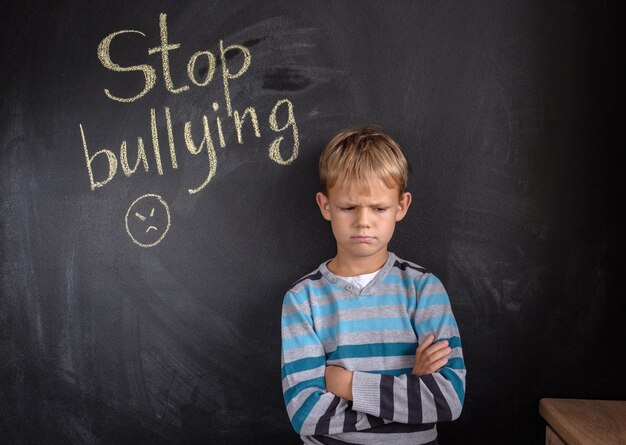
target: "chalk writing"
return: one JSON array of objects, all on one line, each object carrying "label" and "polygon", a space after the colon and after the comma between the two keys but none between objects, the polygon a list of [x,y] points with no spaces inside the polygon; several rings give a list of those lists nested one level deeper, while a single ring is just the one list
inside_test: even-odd
[{"label": "chalk writing", "polygon": [[[240,44],[227,44],[219,40],[219,58],[222,80],[220,87],[227,116],[219,115],[220,105],[216,100],[212,104],[212,112],[200,116],[197,121],[191,120],[184,122],[182,135],[188,153],[193,156],[203,153],[206,158],[206,172],[202,181],[187,188],[191,195],[203,189],[216,175],[218,160],[214,142],[214,133],[221,149],[227,149],[230,134],[224,132],[223,119],[231,119],[232,124],[227,128],[234,128],[238,145],[244,144],[243,128],[250,125],[256,138],[261,138],[263,130],[257,110],[251,104],[241,111],[233,106],[230,91],[232,82],[241,78],[250,69],[252,61],[251,50]],[[166,171],[160,145],[158,122],[161,118],[166,130],[171,169],[178,169],[178,152],[175,146],[174,130],[171,109],[165,105],[162,116],[155,108],[150,108],[149,113],[152,156],[148,156],[143,136],[137,136],[136,160],[129,162],[129,145],[125,139],[119,142],[119,158],[112,149],[100,147],[94,153],[83,123],[79,125],[91,191],[106,186],[116,175],[119,164],[125,176],[130,177],[138,171],[140,165],[147,174],[152,164],[158,175],[164,175]],[[297,159],[299,150],[299,135],[293,104],[288,98],[278,99],[267,117],[268,128],[279,135],[268,146],[268,158],[281,165],[288,165]],[[110,49],[112,41],[133,35],[147,36],[142,31],[129,29],[114,32],[106,36],[98,45],[97,56],[104,67],[115,72],[124,73],[140,71],[144,76],[143,88],[134,95],[124,98],[105,87],[104,93],[107,98],[117,102],[130,103],[139,100],[157,85],[157,69],[147,62],[129,66],[121,66],[112,59]],[[181,44],[169,42],[166,13],[159,16],[160,45],[147,49],[147,56],[159,54],[161,59],[161,72],[166,90],[173,94],[180,94],[190,90],[190,85],[183,83],[175,84],[170,63],[170,52],[180,49]],[[217,57],[209,51],[201,50],[192,54],[187,63],[186,76],[194,87],[207,87],[213,80],[216,73]],[[201,62],[206,63],[206,74],[196,75],[196,65]],[[103,159],[107,162],[93,163],[97,159]],[[106,167],[104,172],[95,165]],[[232,67],[239,62],[238,70]]]}]

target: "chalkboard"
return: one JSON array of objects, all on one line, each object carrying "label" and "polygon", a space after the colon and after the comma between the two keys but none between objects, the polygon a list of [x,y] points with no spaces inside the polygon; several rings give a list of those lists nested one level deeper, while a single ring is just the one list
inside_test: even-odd
[{"label": "chalkboard", "polygon": [[613,147],[608,38],[611,12],[605,2],[291,1],[140,2],[18,2],[2,5],[1,147],[0,442],[11,444],[81,444],[298,443],[283,406],[280,375],[280,313],[283,295],[291,283],[334,254],[332,234],[316,208],[317,159],[326,141],[340,129],[377,123],[403,146],[411,167],[409,186],[415,200],[407,218],[399,224],[390,250],[433,271],[446,284],[461,331],[468,371],[466,404],[460,420],[440,427],[441,443],[541,443],[544,425],[537,411],[540,397],[626,398],[623,375],[624,253],[622,222],[613,209],[623,205],[623,174]]}]

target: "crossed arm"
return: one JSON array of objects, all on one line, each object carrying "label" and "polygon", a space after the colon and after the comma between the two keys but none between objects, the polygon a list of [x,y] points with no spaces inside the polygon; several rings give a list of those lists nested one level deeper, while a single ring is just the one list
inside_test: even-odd
[{"label": "crossed arm", "polygon": [[[414,365],[412,370],[412,374],[418,376],[422,376],[434,373],[444,366],[448,361],[448,357],[451,351],[447,340],[436,342],[434,335],[430,334],[426,338],[416,349]],[[337,396],[347,400],[353,401],[352,388],[353,372],[338,366],[331,365],[325,367],[325,377],[327,390]]]},{"label": "crossed arm", "polygon": [[[391,421],[403,424],[424,425],[436,422],[453,420],[459,416],[462,408],[465,389],[465,369],[458,329],[450,308],[447,295],[436,279],[429,281],[429,292],[423,292],[417,309],[423,318],[411,324],[420,341],[414,356],[414,365],[411,373],[400,375],[347,370],[341,367],[327,365],[328,356],[313,323],[310,301],[306,293],[298,294],[288,292],[283,305],[282,328],[282,353],[281,366],[283,393],[288,414],[295,430],[302,435],[327,434],[366,430],[381,422]],[[408,351],[401,349],[404,343],[395,344],[391,343],[389,353],[379,349],[380,356],[393,355],[406,355]],[[359,347],[368,345],[359,345],[349,354],[358,354]]]}]

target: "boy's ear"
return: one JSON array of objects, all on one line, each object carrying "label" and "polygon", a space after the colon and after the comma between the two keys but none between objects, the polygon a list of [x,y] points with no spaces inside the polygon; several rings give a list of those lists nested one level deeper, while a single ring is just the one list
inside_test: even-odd
[{"label": "boy's ear", "polygon": [[329,221],[331,220],[330,213],[330,206],[328,198],[324,193],[320,192],[319,191],[316,195],[316,201],[324,218],[325,219]]},{"label": "boy's ear", "polygon": [[412,197],[410,193],[406,192],[404,193],[403,193],[399,201],[398,207],[398,211],[396,214],[396,221],[399,221],[403,219],[407,212],[412,201]]}]

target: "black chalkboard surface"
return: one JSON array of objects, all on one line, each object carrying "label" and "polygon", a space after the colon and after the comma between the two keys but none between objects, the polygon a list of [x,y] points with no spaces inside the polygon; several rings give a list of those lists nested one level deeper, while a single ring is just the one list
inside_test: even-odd
[{"label": "black chalkboard surface", "polygon": [[300,2],[207,1],[18,2],[2,5],[1,145],[0,444],[83,444],[298,443],[283,406],[280,377],[280,309],[288,285],[334,254],[332,234],[316,208],[317,158],[326,141],[340,129],[378,123],[403,146],[412,167],[409,188],[415,200],[408,217],[399,225],[390,250],[435,272],[447,286],[461,331],[468,370],[466,405],[460,420],[440,427],[441,443],[541,443],[544,425],[537,411],[540,397],[626,399],[623,375],[624,305],[622,222],[612,210],[623,203],[623,175],[611,146],[612,92],[608,87],[607,10],[606,2],[491,2],[370,1]]}]

